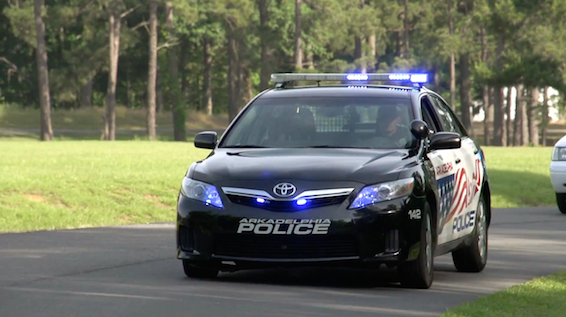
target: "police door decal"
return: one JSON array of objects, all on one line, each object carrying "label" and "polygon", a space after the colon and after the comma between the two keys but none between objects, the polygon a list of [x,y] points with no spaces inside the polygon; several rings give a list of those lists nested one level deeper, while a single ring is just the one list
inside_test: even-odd
[{"label": "police door decal", "polygon": [[481,189],[483,174],[482,164],[479,150],[471,139],[467,138],[462,141],[462,145],[459,153],[462,157],[462,170],[464,170],[466,185],[463,190],[465,191],[462,202],[462,206],[452,211],[454,214],[449,220],[447,227],[451,227],[454,238],[460,238],[473,232],[475,223],[476,211],[479,200],[479,193]]},{"label": "police door decal", "polygon": [[456,166],[454,156],[454,150],[436,150],[429,153],[428,156],[433,166],[438,188],[438,215],[437,219],[438,237],[438,245],[449,241],[450,237],[446,230],[444,230],[445,221],[451,210],[454,198],[455,174]]}]

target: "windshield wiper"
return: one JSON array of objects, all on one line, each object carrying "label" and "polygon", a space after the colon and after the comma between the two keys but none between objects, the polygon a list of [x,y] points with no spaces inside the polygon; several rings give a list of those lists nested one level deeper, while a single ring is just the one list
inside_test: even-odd
[{"label": "windshield wiper", "polygon": [[254,145],[233,145],[231,146],[225,146],[221,148],[268,148],[264,146]]}]

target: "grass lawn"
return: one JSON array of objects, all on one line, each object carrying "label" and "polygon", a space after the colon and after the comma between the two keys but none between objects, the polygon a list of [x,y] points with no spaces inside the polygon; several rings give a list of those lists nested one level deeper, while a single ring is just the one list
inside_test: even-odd
[{"label": "grass lawn", "polygon": [[114,142],[80,141],[43,142],[23,141],[0,141],[0,232],[25,231],[150,222],[174,221],[176,196],[184,174],[191,163],[205,157],[209,152],[195,149],[191,143],[118,141]]},{"label": "grass lawn", "polygon": [[[42,142],[12,139],[0,141],[0,232],[25,231],[164,221],[175,221],[175,202],[182,177],[191,163],[206,156],[209,151],[197,149],[190,143],[131,141],[101,142],[95,141],[68,141]],[[548,168],[551,148],[485,148],[487,163],[491,181],[494,207],[504,207],[554,205],[554,197],[549,178]]]},{"label": "grass lawn", "polygon": [[552,275],[536,279],[523,284],[517,285],[491,295],[485,296],[474,302],[464,304],[441,315],[440,317],[482,317],[486,316],[509,317],[562,317],[566,315],[566,270]]},{"label": "grass lawn", "polygon": [[483,147],[485,153],[486,161],[492,192],[492,203],[494,207],[499,208],[519,207],[528,206],[552,206],[556,204],[555,196],[550,179],[549,167],[551,159],[552,147],[542,147],[538,148],[530,147],[511,147],[507,148],[495,147]]}]

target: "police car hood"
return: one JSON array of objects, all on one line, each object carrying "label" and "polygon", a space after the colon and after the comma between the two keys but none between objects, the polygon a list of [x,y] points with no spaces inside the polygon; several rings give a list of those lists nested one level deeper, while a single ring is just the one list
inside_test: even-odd
[{"label": "police car hood", "polygon": [[190,176],[198,180],[226,185],[232,182],[250,182],[254,183],[264,181],[268,182],[298,180],[313,182],[354,182],[366,184],[372,184],[377,182],[395,180],[402,169],[415,164],[415,160],[410,158],[408,150],[344,149],[331,149],[298,148],[294,149],[217,149],[207,158],[195,166]]}]

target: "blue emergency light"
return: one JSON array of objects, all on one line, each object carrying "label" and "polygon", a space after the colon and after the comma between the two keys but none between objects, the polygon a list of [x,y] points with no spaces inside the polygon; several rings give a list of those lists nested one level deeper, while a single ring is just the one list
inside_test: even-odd
[{"label": "blue emergency light", "polygon": [[383,81],[398,82],[409,82],[417,84],[423,84],[427,82],[428,78],[428,74],[424,73],[321,73],[317,74],[311,73],[278,73],[271,75],[271,81],[278,84],[282,84],[297,81],[314,81],[318,82],[322,81],[359,82]]}]

